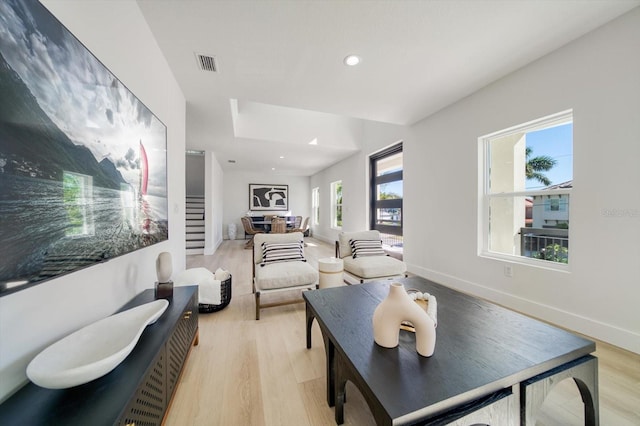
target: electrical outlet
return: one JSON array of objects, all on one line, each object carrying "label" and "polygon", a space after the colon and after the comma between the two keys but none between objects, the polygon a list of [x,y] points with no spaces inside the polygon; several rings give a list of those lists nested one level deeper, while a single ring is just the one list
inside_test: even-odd
[{"label": "electrical outlet", "polygon": [[513,270],[511,265],[505,265],[504,268],[504,275],[507,277],[513,277]]}]

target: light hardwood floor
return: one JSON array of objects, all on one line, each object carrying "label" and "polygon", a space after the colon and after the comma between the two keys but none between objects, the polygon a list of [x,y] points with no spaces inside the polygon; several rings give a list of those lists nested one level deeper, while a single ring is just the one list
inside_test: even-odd
[{"label": "light hardwood floor", "polygon": [[[224,241],[213,256],[187,256],[187,267],[206,267],[212,271],[222,266],[233,274],[232,300],[229,306],[220,312],[199,315],[200,344],[192,348],[166,420],[166,426],[205,425],[262,425],[271,426],[334,425],[334,410],[326,405],[325,357],[321,334],[315,321],[313,328],[313,348],[306,349],[304,303],[261,310],[261,320],[255,321],[255,308],[251,284],[251,250],[245,250],[243,240]],[[596,355],[599,359],[600,424],[604,426],[640,426],[640,356],[598,341]],[[581,399],[573,381],[566,380],[556,386],[545,402],[536,423],[540,426],[566,426],[583,424]],[[345,425],[374,425],[375,421],[356,387],[347,383],[348,402],[345,406]],[[333,256],[333,246],[311,238],[306,238],[305,255],[312,266],[317,266],[317,258]],[[279,297],[300,297],[299,292],[273,295]]]}]

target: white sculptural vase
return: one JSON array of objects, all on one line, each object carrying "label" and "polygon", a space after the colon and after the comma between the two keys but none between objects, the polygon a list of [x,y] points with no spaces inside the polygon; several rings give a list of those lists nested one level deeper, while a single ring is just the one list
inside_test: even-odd
[{"label": "white sculptural vase", "polygon": [[158,256],[156,262],[156,271],[158,280],[155,287],[155,295],[156,299],[164,298],[167,299],[173,297],[173,283],[170,278],[172,274],[172,258],[170,252],[161,252]]},{"label": "white sculptural vase", "polygon": [[421,356],[429,357],[434,354],[436,339],[436,329],[434,320],[409,296],[402,284],[398,283],[391,283],[388,296],[376,308],[373,315],[373,325],[374,339],[377,344],[386,348],[393,348],[399,345],[399,338],[400,328],[403,321],[409,321],[415,327],[416,349]]},{"label": "white sculptural vase", "polygon": [[169,282],[172,274],[172,258],[170,252],[161,252],[158,256],[156,262],[156,269],[158,281],[160,283],[165,283]]}]

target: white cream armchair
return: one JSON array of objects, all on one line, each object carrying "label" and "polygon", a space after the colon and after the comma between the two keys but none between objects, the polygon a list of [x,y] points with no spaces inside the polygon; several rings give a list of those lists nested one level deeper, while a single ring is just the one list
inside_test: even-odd
[{"label": "white cream armchair", "polygon": [[271,293],[297,289],[312,289],[317,288],[319,275],[317,270],[304,259],[304,251],[303,234],[299,232],[277,234],[258,234],[254,235],[253,260],[252,264],[253,272],[253,290],[255,295],[256,315],[256,320],[260,320],[260,309],[270,307],[303,302],[300,298],[266,304],[261,304],[260,299],[261,294]]},{"label": "white cream armchair", "polygon": [[350,232],[341,232],[336,243],[336,257],[342,259],[344,264],[344,272],[362,283],[366,280],[382,279],[398,276],[407,276],[407,272],[406,264],[402,261],[387,255],[381,247],[381,240],[379,231],[375,230],[370,231]]}]

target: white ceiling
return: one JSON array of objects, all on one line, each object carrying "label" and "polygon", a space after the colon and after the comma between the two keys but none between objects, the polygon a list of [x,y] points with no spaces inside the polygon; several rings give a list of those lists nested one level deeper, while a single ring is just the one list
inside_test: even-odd
[{"label": "white ceiling", "polygon": [[[359,119],[399,124],[411,124],[447,106],[639,5],[640,0],[461,0],[386,1],[324,0],[277,1],[136,0],[187,99],[187,149],[215,151],[224,170],[247,170],[284,175],[310,175],[356,152],[361,144],[357,130]],[[215,56],[219,69],[217,73],[200,71],[195,53]],[[342,59],[351,52],[361,56],[363,61],[357,67],[345,67]],[[307,143],[317,134],[319,145],[312,146]],[[232,114],[234,104],[238,106],[236,114]],[[342,136],[335,126],[345,131]]]}]

